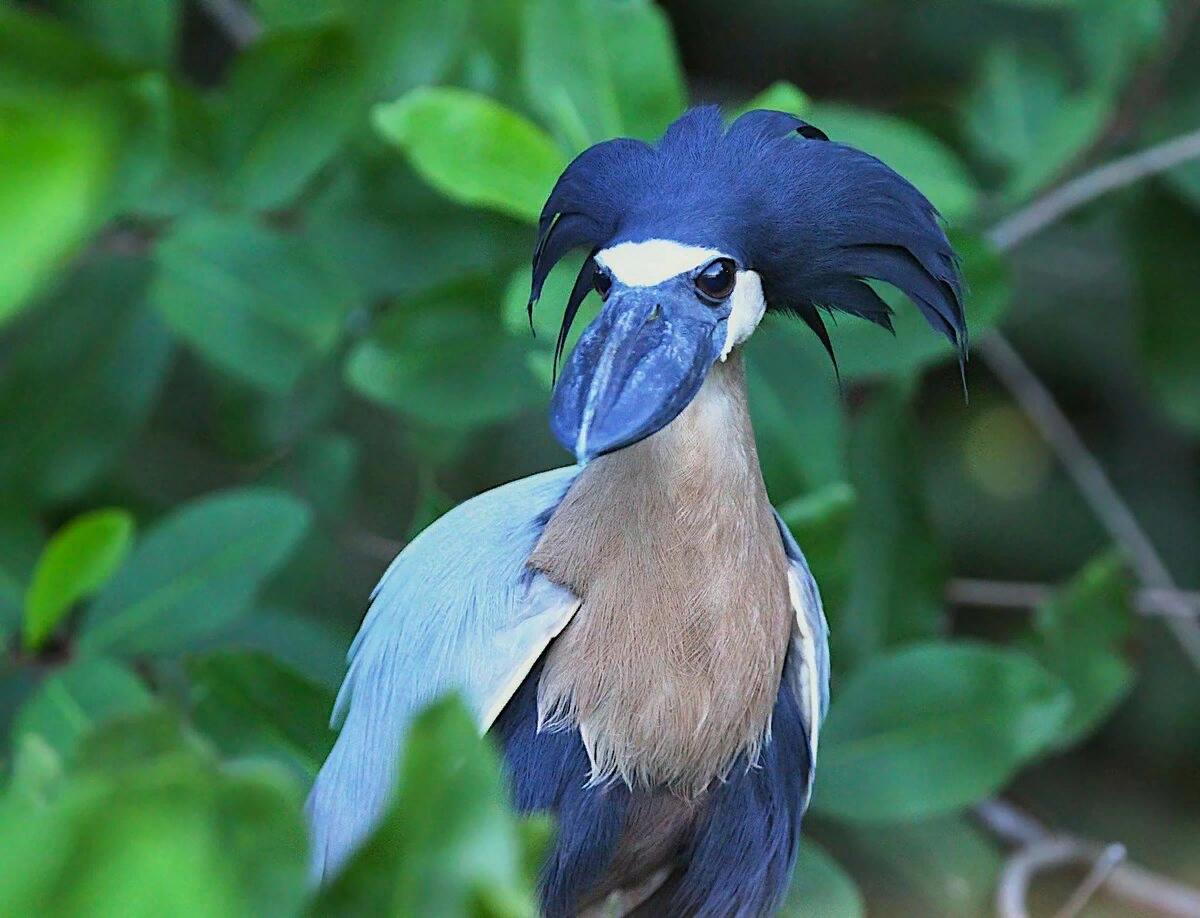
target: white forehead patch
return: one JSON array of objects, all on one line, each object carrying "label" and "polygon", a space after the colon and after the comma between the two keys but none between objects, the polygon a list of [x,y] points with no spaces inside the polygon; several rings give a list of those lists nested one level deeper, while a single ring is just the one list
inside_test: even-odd
[{"label": "white forehead patch", "polygon": [[626,286],[654,286],[679,274],[699,267],[725,254],[717,250],[682,244],[671,240],[654,239],[640,242],[625,242],[598,252],[594,259],[612,274],[614,279]]},{"label": "white forehead patch", "polygon": [[742,270],[737,272],[735,285],[731,300],[731,312],[728,319],[726,339],[720,359],[725,360],[734,347],[742,343],[754,332],[765,313],[766,305],[760,277],[756,271]]},{"label": "white forehead patch", "polygon": [[[615,280],[626,286],[654,286],[680,274],[700,267],[719,257],[729,257],[719,250],[682,244],[671,240],[654,239],[640,242],[625,242],[598,252],[594,258],[601,266],[610,272]],[[726,338],[720,358],[724,361],[733,349],[747,339],[757,327],[765,313],[766,307],[760,276],[753,270],[739,270],[731,300],[731,312],[728,319]]]}]

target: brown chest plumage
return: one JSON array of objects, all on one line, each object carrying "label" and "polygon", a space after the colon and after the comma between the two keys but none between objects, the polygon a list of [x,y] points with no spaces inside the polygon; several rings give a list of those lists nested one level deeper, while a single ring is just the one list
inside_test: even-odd
[{"label": "brown chest plumage", "polygon": [[572,622],[550,648],[539,688],[539,711],[545,723],[578,725],[592,760],[595,781],[619,774],[633,787],[664,787],[684,797],[697,795],[744,753],[754,759],[768,729],[794,619],[788,596],[787,561],[759,469],[745,397],[744,372],[736,351],[727,363],[716,365],[695,401],[668,427],[634,446],[594,460],[582,472],[549,522],[530,564],[577,594],[583,602]]}]

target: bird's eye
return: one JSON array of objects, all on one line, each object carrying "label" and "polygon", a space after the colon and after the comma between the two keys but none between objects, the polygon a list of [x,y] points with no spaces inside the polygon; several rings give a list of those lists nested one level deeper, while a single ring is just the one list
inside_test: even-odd
[{"label": "bird's eye", "polygon": [[611,289],[612,283],[612,277],[603,271],[598,269],[593,272],[593,289],[598,293],[602,300],[606,299]]},{"label": "bird's eye", "polygon": [[736,266],[732,259],[726,258],[718,258],[706,265],[696,276],[694,281],[697,292],[706,299],[717,301],[725,300],[732,292],[736,281]]}]

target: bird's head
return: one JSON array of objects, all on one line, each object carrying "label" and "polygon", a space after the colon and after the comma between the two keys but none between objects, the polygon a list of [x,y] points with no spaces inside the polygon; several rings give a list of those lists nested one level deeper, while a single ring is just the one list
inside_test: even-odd
[{"label": "bird's head", "polygon": [[589,250],[565,308],[554,360],[561,355],[570,326],[586,294],[594,288],[605,302],[599,314],[581,335],[555,387],[550,418],[554,435],[582,461],[636,443],[670,424],[698,393],[710,369],[752,334],[768,309],[796,314],[817,334],[832,358],[832,347],[819,310],[839,310],[891,328],[891,310],[863,279],[886,281],[910,296],[931,324],[963,350],[967,338],[957,260],[933,206],[915,187],[875,157],[837,142],[791,114],[762,110],[745,113],[726,129],[715,106],[690,110],[671,125],[657,146],[626,138],[602,142],[581,153],[560,176],[541,213],[533,259],[531,310],[551,269],[567,252],[582,246]]}]

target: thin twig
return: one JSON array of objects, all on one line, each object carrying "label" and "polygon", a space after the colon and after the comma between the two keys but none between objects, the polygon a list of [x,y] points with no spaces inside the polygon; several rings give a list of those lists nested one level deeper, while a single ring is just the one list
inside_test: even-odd
[{"label": "thin twig", "polygon": [[1143,586],[1162,591],[1160,595],[1172,611],[1162,619],[1195,668],[1200,671],[1200,625],[1193,607],[1183,599],[1168,569],[1133,513],[1112,484],[1099,461],[1088,449],[1047,388],[1004,337],[993,332],[978,343],[978,351],[992,371],[1012,394],[1046,442],[1050,445],[1101,523],[1126,557]]},{"label": "thin twig", "polygon": [[1031,814],[1000,798],[994,798],[975,805],[972,811],[976,819],[997,838],[1012,846],[1023,846],[1043,840],[1051,836],[1050,831]]},{"label": "thin twig", "polygon": [[[1151,595],[1164,613],[1164,622],[1194,666],[1200,671],[1200,626],[1193,597],[1178,590],[1168,568],[1133,513],[1117,491],[1097,458],[1090,451],[1044,384],[1000,332],[994,332],[981,339],[976,349],[994,374],[1004,384],[1056,454],[1104,527],[1128,560],[1143,586],[1143,597]],[[1124,848],[1102,846],[1064,834],[1053,835],[1033,819],[1000,800],[977,806],[976,815],[995,834],[1019,846],[1006,865],[997,888],[997,910],[1001,918],[1028,918],[1026,903],[1030,883],[1038,872],[1067,864],[1086,863],[1093,867],[1088,877],[1058,915],[1075,916],[1101,884],[1111,895],[1172,918],[1200,918],[1200,892],[1132,865],[1119,863]],[[1200,129],[1089,171],[1065,184],[993,227],[986,237],[999,251],[1008,251],[1074,210],[1106,194],[1200,156]],[[1035,599],[1033,590],[1024,589],[1022,599]],[[978,581],[966,593],[980,596]]]},{"label": "thin twig", "polygon": [[1124,846],[1119,843],[1115,843],[1106,847],[1084,879],[1053,918],[1075,918],[1079,915],[1119,864],[1125,860],[1127,852]]},{"label": "thin twig", "polygon": [[1078,847],[1067,839],[1048,838],[1027,844],[1016,851],[1006,862],[997,885],[996,896],[996,910],[999,918],[1030,918],[1026,903],[1034,877],[1039,873],[1077,862],[1080,853]]},{"label": "thin twig", "polygon": [[[953,605],[1026,610],[1033,608],[1053,598],[1058,591],[1057,587],[1048,584],[964,578],[956,578],[948,582],[945,593],[946,600]],[[1200,592],[1145,588],[1135,591],[1131,597],[1134,610],[1143,616],[1160,616],[1181,615],[1192,617],[1196,608],[1200,608]]]},{"label": "thin twig", "polygon": [[199,4],[204,10],[222,29],[236,47],[243,47],[252,43],[261,35],[263,28],[258,19],[238,0],[198,0]]},{"label": "thin twig", "polygon": [[985,236],[999,250],[1008,251],[1076,209],[1112,191],[1132,185],[1147,177],[1170,169],[1200,156],[1200,128],[1157,145],[1095,168],[1066,183],[994,226]]},{"label": "thin twig", "polygon": [[[993,332],[978,342],[977,351],[1019,404],[1057,455],[1095,513],[1130,562],[1143,587],[1158,591],[1158,597],[1170,613],[1163,619],[1192,664],[1200,670],[1200,624],[1196,617],[1196,606],[1182,598],[1169,571],[1128,505],[1123,501],[1095,456],[1090,452],[1046,387],[1001,333]],[[1069,182],[1000,223],[985,235],[1001,252],[1009,250],[1074,209],[1107,193],[1200,156],[1200,129],[1099,167]]]},{"label": "thin twig", "polygon": [[[1003,918],[1028,918],[1025,903],[1029,887],[1035,874],[1062,866],[1081,864],[1091,867],[1093,875],[1106,871],[1099,885],[1107,894],[1145,911],[1171,918],[1200,918],[1200,891],[1115,857],[1117,848],[1100,844],[1064,833],[1053,833],[1031,816],[1006,801],[995,799],[976,805],[974,815],[992,834],[1018,848],[1007,863],[997,889],[997,914]],[[1067,904],[1072,905],[1078,894],[1088,886],[1087,880]]]}]

